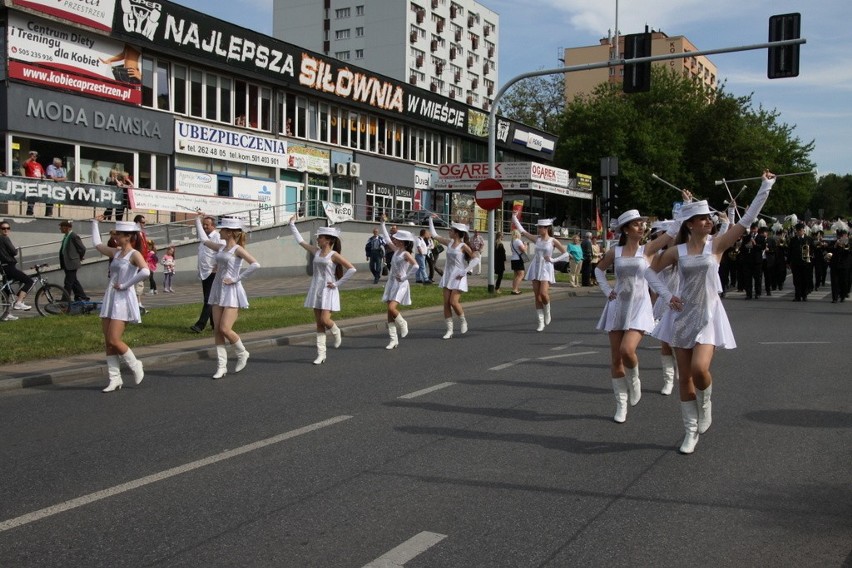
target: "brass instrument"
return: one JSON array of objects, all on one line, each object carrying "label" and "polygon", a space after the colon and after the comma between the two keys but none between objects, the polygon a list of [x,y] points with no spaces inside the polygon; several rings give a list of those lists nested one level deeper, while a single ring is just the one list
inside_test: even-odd
[{"label": "brass instrument", "polygon": [[806,244],[802,245],[801,250],[801,258],[803,262],[807,263],[811,263],[811,249],[810,245],[806,243]]}]

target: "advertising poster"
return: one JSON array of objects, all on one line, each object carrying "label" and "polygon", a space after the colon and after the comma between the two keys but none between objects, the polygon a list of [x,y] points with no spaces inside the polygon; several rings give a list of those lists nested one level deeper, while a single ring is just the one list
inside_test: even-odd
[{"label": "advertising poster", "polygon": [[175,121],[175,152],[223,160],[272,167],[287,168],[287,141],[267,136],[215,126],[216,125],[195,123],[179,120]]},{"label": "advertising poster", "polygon": [[141,104],[141,53],[136,49],[119,42],[49,21],[14,12],[9,12],[7,36],[10,78],[41,85],[51,88],[67,90],[133,104]]},{"label": "advertising poster", "polygon": [[54,0],[13,0],[13,4],[19,6],[43,13],[78,24],[109,32],[112,28],[115,4],[115,0],[64,0],[60,1]]}]

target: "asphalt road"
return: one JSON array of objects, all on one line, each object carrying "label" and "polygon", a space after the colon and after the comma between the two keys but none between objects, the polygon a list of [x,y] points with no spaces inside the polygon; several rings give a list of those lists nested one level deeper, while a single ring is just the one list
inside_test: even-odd
[{"label": "asphalt road", "polygon": [[600,296],[569,298],[554,305],[554,323],[537,334],[531,302],[468,308],[469,334],[443,342],[440,318],[418,320],[398,350],[386,351],[387,336],[377,332],[347,337],[322,366],[311,366],[315,348],[303,344],[253,352],[245,372],[213,382],[214,361],[149,369],[141,386],[101,395],[102,380],[0,393],[0,566],[247,566],[316,567],[739,566],[849,566],[852,561],[852,385],[849,380],[852,304],[792,303],[783,295],[744,303],[736,294],[725,300],[740,348],[718,353],[714,361],[714,422],[691,457],[676,453],[683,434],[677,398],[659,395],[660,367],[655,340],[644,339],[640,353],[644,397],[623,426],[613,422],[606,335],[593,330],[602,305]]}]

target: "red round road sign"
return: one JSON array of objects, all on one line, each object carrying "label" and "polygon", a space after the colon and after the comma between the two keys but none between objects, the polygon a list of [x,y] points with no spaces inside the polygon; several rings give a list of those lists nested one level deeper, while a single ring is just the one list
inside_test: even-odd
[{"label": "red round road sign", "polygon": [[500,182],[492,178],[488,178],[479,182],[476,187],[475,196],[476,203],[483,209],[488,210],[493,210],[498,208],[502,205],[503,199],[503,188]]}]

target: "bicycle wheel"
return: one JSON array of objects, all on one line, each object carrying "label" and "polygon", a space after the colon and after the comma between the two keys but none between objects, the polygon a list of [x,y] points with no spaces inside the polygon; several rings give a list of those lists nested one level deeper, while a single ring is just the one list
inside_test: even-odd
[{"label": "bicycle wheel", "polygon": [[53,284],[44,284],[38,291],[35,296],[35,303],[38,313],[43,316],[56,315],[60,315],[69,313],[70,299],[66,291],[60,286]]},{"label": "bicycle wheel", "polygon": [[13,301],[13,297],[9,291],[5,288],[0,289],[0,320],[3,320],[10,313],[12,306]]}]

